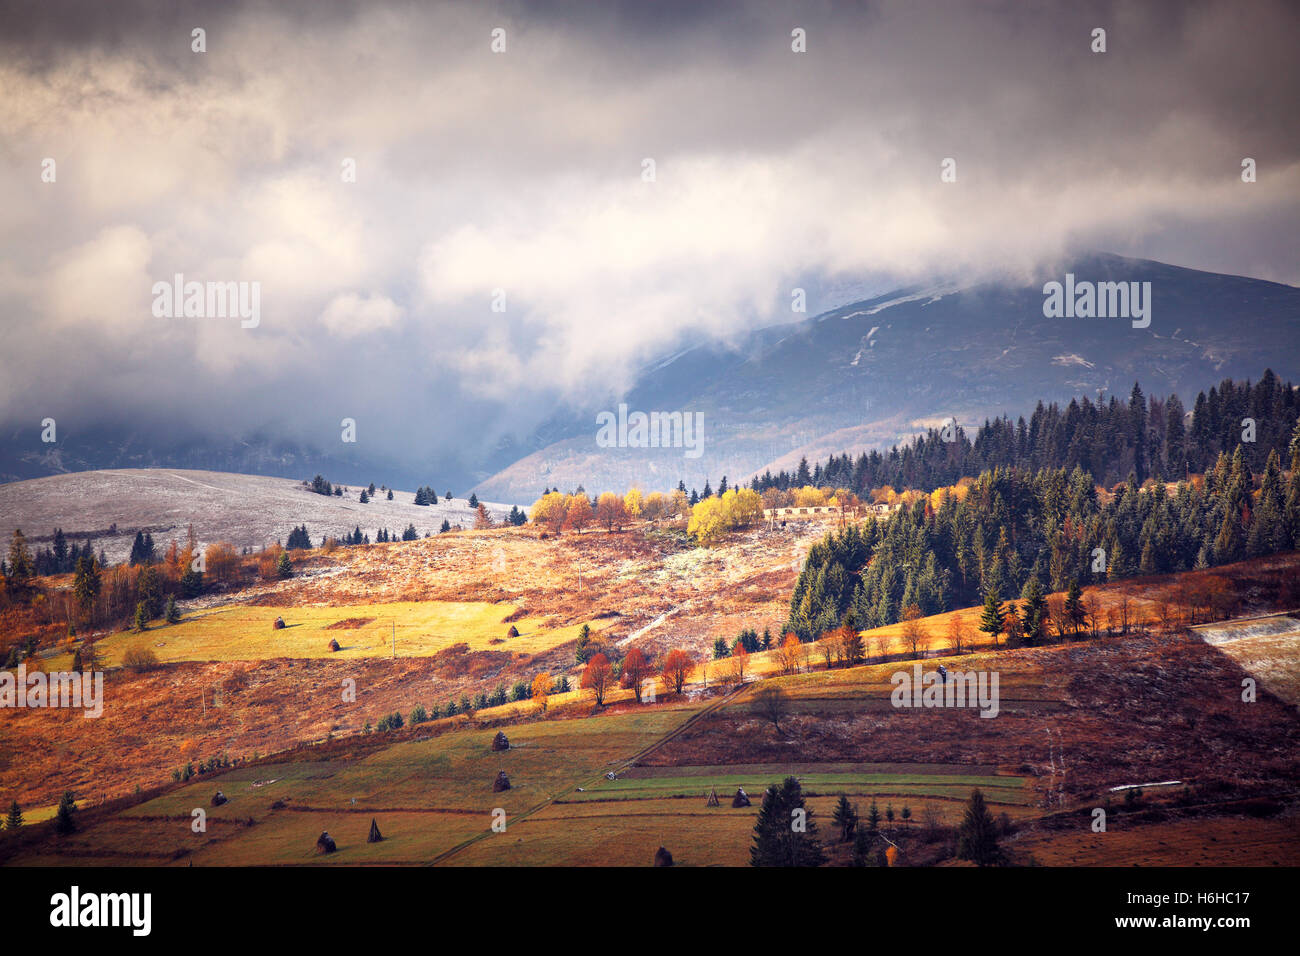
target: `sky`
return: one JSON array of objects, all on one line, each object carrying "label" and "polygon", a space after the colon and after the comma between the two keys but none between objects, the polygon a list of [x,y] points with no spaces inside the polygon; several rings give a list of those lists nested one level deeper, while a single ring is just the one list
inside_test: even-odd
[{"label": "sky", "polygon": [[[943,277],[1021,276],[1079,250],[1099,250],[1300,285],[1299,5],[1288,3],[370,3],[0,3],[0,423],[105,422],[233,436],[259,431],[317,447],[340,442],[342,418],[355,419],[358,447],[380,455],[453,458],[470,467],[505,436],[522,436],[559,407],[613,402],[647,363],[693,343],[805,317],[791,312],[793,288],[809,289],[809,316],[846,288],[873,289]],[[180,273],[188,280],[259,282],[261,320],[154,315],[154,284]],[[1241,181],[1245,157],[1256,160],[1257,182]],[[955,160],[956,181],[941,181],[944,160]],[[1093,52],[1095,29],[1105,29],[1105,52]],[[193,29],[204,30],[205,52],[194,52]]]}]

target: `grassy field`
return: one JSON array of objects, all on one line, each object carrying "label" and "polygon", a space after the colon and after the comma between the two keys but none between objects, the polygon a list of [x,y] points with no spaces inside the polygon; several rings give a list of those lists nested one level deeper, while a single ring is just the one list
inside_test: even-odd
[{"label": "grassy field", "polygon": [[[236,606],[196,614],[175,625],[155,627],[143,634],[119,633],[98,642],[109,666],[120,664],[124,653],[132,647],[150,648],[161,662],[331,658],[388,657],[396,650],[398,656],[431,656],[457,643],[468,643],[470,650],[492,650],[537,654],[576,638],[582,623],[556,627],[549,617],[526,618],[506,624],[503,619],[516,612],[516,605],[482,602],[429,601],[288,608]],[[68,664],[69,655],[51,660],[51,670]],[[283,616],[287,626],[277,631],[272,625],[277,616]],[[341,644],[338,653],[328,650],[331,639]],[[512,624],[520,632],[518,637],[506,637]]]},{"label": "grassy field", "polygon": [[[681,864],[740,865],[747,861],[749,838],[763,789],[791,772],[801,777],[815,813],[827,827],[834,798],[845,792],[863,807],[874,796],[881,807],[910,805],[917,821],[923,805],[935,805],[944,820],[955,820],[972,787],[983,787],[991,802],[1019,815],[1027,810],[1031,792],[1021,778],[994,774],[992,768],[894,764],[794,764],[775,766],[630,767],[635,756],[672,734],[701,710],[699,704],[660,704],[597,718],[552,720],[507,727],[512,749],[497,754],[490,749],[493,729],[463,729],[425,740],[398,742],[362,757],[255,764],[195,780],[12,862],[35,864],[261,865],[424,864],[460,846],[446,861],[452,865],[645,865],[658,845],[670,846]],[[321,831],[329,831],[340,847],[335,854],[316,854],[314,844]],[[743,785],[755,805],[732,810],[731,795]],[[500,769],[510,776],[511,790],[495,794],[490,785]],[[386,838],[375,845],[364,842],[372,817]],[[496,808],[506,812],[506,831],[494,833],[491,827]],[[195,808],[205,811],[206,832],[192,832]],[[707,809],[704,795],[716,786],[722,806]],[[211,806],[217,789],[229,799],[219,807]]]},{"label": "grassy field", "polygon": [[[696,711],[695,705],[661,705],[595,719],[554,720],[510,727],[511,750],[497,754],[489,749],[495,730],[469,728],[425,740],[396,743],[362,758],[258,764],[204,777],[113,815],[111,819],[59,841],[50,851],[21,856],[12,862],[123,863],[155,864],[193,858],[195,864],[256,865],[425,862],[477,834],[490,833],[495,808],[514,818],[580,786],[590,786],[678,727]],[[339,853],[318,856],[312,848],[321,830],[328,830],[340,845]],[[364,843],[370,818],[375,817],[386,839],[377,845]],[[208,831],[196,834],[190,828],[195,808],[204,809]],[[491,785],[500,769],[509,775],[512,789],[494,794]],[[216,808],[210,802],[218,789],[229,801]]]}]

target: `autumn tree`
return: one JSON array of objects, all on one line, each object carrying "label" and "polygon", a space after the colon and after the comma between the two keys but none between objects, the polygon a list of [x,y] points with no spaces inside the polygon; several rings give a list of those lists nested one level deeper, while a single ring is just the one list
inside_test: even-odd
[{"label": "autumn tree", "polygon": [[680,695],[686,682],[693,671],[694,665],[691,658],[683,649],[672,649],[664,658],[661,671],[661,675],[667,688]]},{"label": "autumn tree", "polygon": [[480,530],[492,528],[494,523],[486,507],[481,502],[477,505],[475,519],[475,529]]},{"label": "autumn tree", "polygon": [[968,627],[958,614],[954,613],[948,620],[946,633],[952,653],[960,656],[970,642]]},{"label": "autumn tree", "polygon": [[800,651],[800,641],[794,633],[787,633],[778,649],[777,658],[784,674],[792,674],[797,670]]},{"label": "autumn tree", "polygon": [[597,706],[602,706],[611,681],[612,669],[609,661],[603,653],[597,653],[589,659],[582,675],[580,686],[584,689],[591,689],[595,694]]},{"label": "autumn tree", "polygon": [[578,493],[568,498],[564,522],[564,527],[572,529],[579,533],[592,522],[592,509],[590,500],[585,493]]},{"label": "autumn tree", "polygon": [[560,535],[566,520],[568,507],[567,496],[557,492],[548,492],[536,501],[530,510],[531,519],[534,524],[545,528],[556,536]]},{"label": "autumn tree", "polygon": [[622,678],[624,685],[632,689],[638,703],[642,702],[643,682],[646,678],[653,674],[653,670],[640,648],[633,647],[628,652],[623,662],[622,673]]},{"label": "autumn tree", "polygon": [[207,574],[219,583],[228,584],[234,580],[238,570],[239,562],[239,555],[233,544],[224,540],[211,545],[205,550],[204,559]]},{"label": "autumn tree", "polygon": [[628,520],[635,520],[643,516],[643,496],[639,488],[633,487],[625,495],[623,500],[624,510]]},{"label": "autumn tree", "polygon": [[545,672],[536,675],[531,684],[531,698],[539,703],[541,712],[546,713],[548,700],[551,690],[553,679],[549,673]]},{"label": "autumn tree", "polygon": [[843,625],[834,632],[838,648],[839,656],[846,666],[851,667],[860,662],[864,656],[864,646],[862,637],[856,625],[856,619],[851,608]]},{"label": "autumn tree", "polygon": [[730,659],[730,669],[731,675],[735,683],[739,684],[744,683],[747,664],[748,664],[749,655],[742,644],[737,644],[733,650]]},{"label": "autumn tree", "polygon": [[929,635],[927,629],[922,625],[921,620],[923,613],[917,604],[909,604],[904,608],[903,615],[902,637],[905,643],[909,646],[913,659],[921,658],[929,645]]}]

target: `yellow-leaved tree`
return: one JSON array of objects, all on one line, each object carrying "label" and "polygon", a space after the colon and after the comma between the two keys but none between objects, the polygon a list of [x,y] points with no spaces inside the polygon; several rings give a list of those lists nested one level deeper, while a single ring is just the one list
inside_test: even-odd
[{"label": "yellow-leaved tree", "polygon": [[637,520],[642,516],[643,508],[643,495],[639,488],[634,487],[629,489],[624,498],[624,503],[626,514],[630,520]]}]

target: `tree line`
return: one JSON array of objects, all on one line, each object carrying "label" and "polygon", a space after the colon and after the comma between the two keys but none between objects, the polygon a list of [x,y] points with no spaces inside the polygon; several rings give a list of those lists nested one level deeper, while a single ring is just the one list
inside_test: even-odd
[{"label": "tree line", "polygon": [[839,626],[851,610],[860,626],[876,627],[899,622],[912,607],[925,616],[980,603],[989,595],[1023,595],[1030,587],[1053,592],[1127,577],[1204,568],[1300,547],[1300,430],[1297,426],[1290,445],[1290,478],[1283,474],[1277,449],[1270,451],[1262,475],[1253,475],[1241,444],[1229,455],[1223,450],[1206,474],[1179,482],[1172,493],[1159,481],[1140,487],[1134,474],[1112,493],[1101,491],[1082,467],[1036,470],[993,468],[970,484],[940,491],[938,505],[930,495],[882,520],[851,525],[814,545],[794,586],[786,630],[809,642]]},{"label": "tree line", "polygon": [[1104,487],[1112,487],[1134,474],[1139,484],[1152,477],[1174,480],[1209,470],[1221,454],[1241,446],[1248,468],[1262,471],[1272,450],[1284,456],[1294,423],[1300,415],[1300,392],[1267,369],[1258,383],[1225,381],[1198,394],[1189,420],[1179,396],[1147,397],[1136,382],[1126,403],[1114,394],[1105,402],[1084,397],[1071,400],[1066,407],[1039,402],[1027,422],[1022,415],[1014,423],[1006,416],[983,422],[972,441],[962,427],[935,428],[887,452],[871,451],[853,459],[846,453],[810,467],[805,458],[793,472],[764,473],[751,483],[756,490],[801,488],[807,486],[846,488],[864,496],[872,489],[884,486],[930,491],[994,468],[1014,468],[1032,471],[1054,468],[1083,469]]}]

